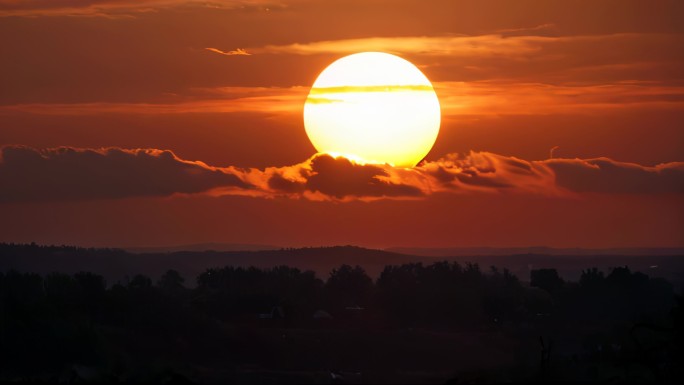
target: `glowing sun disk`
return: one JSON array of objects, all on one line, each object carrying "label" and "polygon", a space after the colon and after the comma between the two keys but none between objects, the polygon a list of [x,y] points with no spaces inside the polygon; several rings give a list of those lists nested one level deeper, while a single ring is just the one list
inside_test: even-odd
[{"label": "glowing sun disk", "polygon": [[332,63],[317,78],[307,98],[304,109],[304,122],[307,134],[317,151],[338,155],[343,155],[353,160],[364,163],[386,163],[400,167],[413,167],[425,157],[435,142],[440,127],[440,106],[435,92],[430,82],[420,70],[408,61],[390,54],[375,52],[366,52],[346,56]]}]

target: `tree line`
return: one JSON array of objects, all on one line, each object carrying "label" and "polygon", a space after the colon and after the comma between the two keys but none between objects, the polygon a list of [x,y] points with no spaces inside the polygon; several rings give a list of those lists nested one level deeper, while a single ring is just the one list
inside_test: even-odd
[{"label": "tree line", "polygon": [[149,362],[149,357],[166,357],[180,362],[209,359],[218,355],[238,360],[252,353],[258,356],[259,344],[226,331],[226,327],[261,328],[425,328],[437,330],[497,330],[514,334],[533,328],[532,334],[565,327],[594,329],[603,324],[664,325],[675,330],[671,319],[681,308],[672,286],[667,281],[619,266],[606,274],[594,268],[584,270],[578,282],[565,282],[554,269],[531,270],[529,283],[523,282],[508,270],[492,267],[483,271],[479,265],[450,262],[438,262],[430,264],[413,263],[386,267],[375,281],[359,266],[343,265],[332,270],[324,281],[313,272],[285,266],[266,268],[228,266],[208,269],[196,277],[196,287],[189,289],[184,278],[176,270],[168,270],[157,282],[142,274],[109,286],[102,276],[87,272],[72,274],[53,273],[43,276],[27,272],[8,271],[0,274],[0,369],[5,375],[36,372],[57,373],[70,363],[86,365],[109,365],[108,374],[135,368],[135,362]]}]

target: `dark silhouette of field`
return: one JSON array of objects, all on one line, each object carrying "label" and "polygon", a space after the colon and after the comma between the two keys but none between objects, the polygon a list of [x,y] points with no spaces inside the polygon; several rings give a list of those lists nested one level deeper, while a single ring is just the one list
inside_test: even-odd
[{"label": "dark silhouette of field", "polygon": [[[553,267],[531,267],[528,276],[518,276],[508,269],[452,261],[392,262],[372,276],[354,261],[366,258],[408,258],[412,257],[352,247],[290,250],[242,254],[263,258],[260,263],[276,263],[284,258],[313,264],[323,254],[329,261],[346,256],[351,263],[337,265],[324,273],[287,266],[250,267],[224,263],[227,253],[181,253],[137,255],[115,250],[27,245],[1,245],[0,254],[4,266],[0,275],[0,380],[85,382],[212,383],[489,383],[539,381],[563,381],[675,383],[684,378],[684,301],[670,282],[622,266],[604,270],[587,265],[576,280],[567,278]],[[155,278],[140,273],[200,255],[215,264],[191,276],[170,268]],[[113,282],[89,268],[123,273],[125,278]],[[68,269],[77,269],[82,262],[81,271],[64,273]],[[26,263],[21,270],[16,261]]]}]

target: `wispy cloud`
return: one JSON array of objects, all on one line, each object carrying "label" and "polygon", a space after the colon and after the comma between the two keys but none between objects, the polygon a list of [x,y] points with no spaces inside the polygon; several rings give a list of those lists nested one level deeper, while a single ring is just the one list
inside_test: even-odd
[{"label": "wispy cloud", "polygon": [[500,29],[493,32],[506,36],[527,35],[538,35],[546,33],[553,33],[557,32],[557,28],[556,24],[552,23],[545,23],[530,27],[510,28]]},{"label": "wispy cloud", "polygon": [[[684,109],[684,86],[667,85],[656,82],[639,82],[631,81],[602,84],[548,84],[498,80],[494,81],[451,82],[432,82],[439,98],[443,117],[447,119],[467,115],[537,115],[560,114],[591,114],[620,109]],[[387,87],[342,87],[310,89],[306,86],[291,87],[223,87],[190,89],[185,97],[177,97],[178,101],[151,103],[32,103],[0,106],[0,114],[25,113],[44,115],[134,114],[230,113],[247,112],[266,114],[301,114],[306,97],[311,93],[310,103],[334,103],[336,97],[324,97],[332,94],[346,92],[364,92],[385,91]],[[397,91],[428,91],[430,86],[401,86],[390,88]]]},{"label": "wispy cloud", "polygon": [[[625,33],[594,35],[551,36],[539,35],[539,31],[549,28],[540,25],[539,29],[529,29],[507,30],[492,34],[474,35],[442,35],[420,36],[374,37],[317,41],[276,45],[269,45],[247,48],[248,51],[257,54],[281,54],[302,55],[333,54],[337,55],[368,51],[380,51],[401,54],[412,54],[471,58],[501,58],[507,60],[514,60],[535,55],[534,59],[539,59],[539,55],[548,51],[552,51],[554,47],[573,48],[577,45],[615,44],[623,46],[629,52],[629,46],[637,43],[634,47],[639,48],[646,44],[669,45],[674,42],[683,40],[681,36],[669,34]],[[555,52],[548,52],[549,55],[559,55]],[[595,52],[596,56],[603,53]]]},{"label": "wispy cloud", "polygon": [[580,84],[596,84],[638,79],[645,80],[659,80],[670,82],[681,77],[682,57],[676,49],[684,44],[684,35],[671,33],[619,33],[588,35],[539,35],[546,29],[523,29],[516,31],[511,31],[480,35],[444,35],[354,38],[249,47],[245,49],[254,55],[298,55],[302,56],[319,55],[340,56],[363,51],[379,51],[392,53],[406,57],[424,70],[430,79],[439,81],[470,80],[495,80],[508,79],[518,82],[541,82],[557,84],[573,82]]},{"label": "wispy cloud", "polygon": [[327,54],[344,54],[368,51],[378,51],[394,53],[415,53],[424,55],[477,56],[489,56],[504,55],[516,57],[536,52],[541,49],[539,44],[551,38],[534,36],[514,37],[508,37],[498,34],[496,35],[464,36],[425,36],[403,37],[375,37],[321,41],[280,45],[272,45],[250,48],[249,51],[258,54],[285,54],[304,55]]},{"label": "wispy cloud", "polygon": [[559,84],[535,83],[501,80],[494,81],[450,82],[434,82],[435,89],[439,97],[444,117],[467,115],[537,115],[564,114],[594,114],[612,110],[643,109],[684,109],[684,86],[667,85],[656,82],[644,82],[626,81],[598,84]]},{"label": "wispy cloud", "polygon": [[672,162],[650,167],[632,163],[618,162],[607,158],[585,159],[554,159],[531,161],[484,152],[473,152],[463,155],[451,154],[437,161],[423,163],[414,169],[396,168],[388,165],[360,164],[345,158],[318,153],[306,161],[292,166],[249,169],[230,167],[212,167],[201,162],[180,159],[169,150],[108,148],[102,149],[55,148],[40,150],[23,146],[0,147],[0,182],[4,187],[0,192],[0,202],[111,199],[141,196],[167,196],[177,194],[242,195],[265,198],[284,197],[299,199],[340,201],[390,199],[425,199],[434,194],[473,194],[486,193],[541,194],[562,197],[585,193],[624,194],[684,194],[684,162]]},{"label": "wispy cloud", "polygon": [[380,92],[408,92],[415,91],[419,92],[424,91],[433,91],[433,87],[429,85],[393,85],[389,84],[387,85],[361,86],[344,86],[322,87],[315,87],[310,90],[310,95],[324,95],[328,94],[351,93]]},{"label": "wispy cloud", "polygon": [[247,50],[241,48],[237,48],[236,50],[227,51],[223,51],[219,49],[215,48],[205,48],[206,50],[223,55],[230,56],[250,56],[251,54],[246,51]]},{"label": "wispy cloud", "polygon": [[281,1],[275,0],[214,0],[210,1],[194,0],[92,0],[85,1],[81,0],[0,0],[0,17],[13,16],[27,17],[48,16],[74,16],[114,18],[119,17],[130,17],[138,13],[148,12],[177,7],[194,7],[232,9],[241,9],[254,8],[268,10],[284,7]]},{"label": "wispy cloud", "polygon": [[207,113],[224,113],[247,112],[272,114],[273,113],[300,113],[308,93],[308,87],[217,87],[213,88],[198,88],[190,90],[186,98],[178,97],[178,101],[150,103],[109,103],[105,102],[89,103],[32,103],[0,106],[0,114],[19,113],[27,113],[41,115],[60,115],[64,116],[108,114],[132,114],[139,115],[162,114]]}]

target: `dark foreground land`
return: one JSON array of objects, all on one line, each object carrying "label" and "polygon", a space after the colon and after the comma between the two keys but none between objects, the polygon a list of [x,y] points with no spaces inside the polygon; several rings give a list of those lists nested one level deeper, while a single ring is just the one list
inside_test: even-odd
[{"label": "dark foreground land", "polygon": [[[541,381],[620,383],[680,383],[684,376],[684,301],[670,282],[623,266],[607,269],[584,268],[577,279],[564,279],[554,267],[530,268],[529,276],[517,276],[507,269],[451,261],[423,260],[422,264],[397,260],[370,277],[362,267],[341,265],[324,275],[291,267],[219,267],[207,269],[186,281],[178,271],[170,270],[155,279],[129,272],[128,278],[108,282],[101,274],[60,269],[58,263],[68,264],[83,258],[106,260],[112,255],[132,256],[122,251],[24,245],[0,245],[0,341],[0,381],[198,383],[485,383]],[[28,260],[48,260],[57,272],[45,272],[45,267],[16,264],[23,256]],[[335,251],[353,253],[348,260],[355,263],[364,249],[349,248]]]}]

